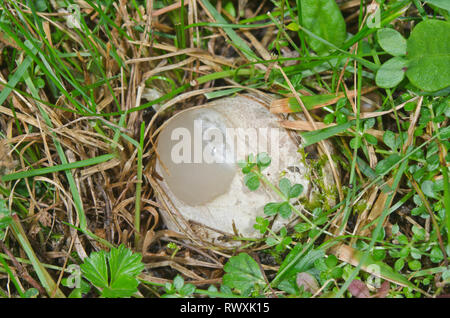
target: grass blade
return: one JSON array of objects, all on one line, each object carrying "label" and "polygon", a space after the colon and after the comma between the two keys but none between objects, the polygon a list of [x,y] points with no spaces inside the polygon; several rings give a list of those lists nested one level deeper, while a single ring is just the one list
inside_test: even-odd
[{"label": "grass blade", "polygon": [[[255,55],[251,49],[237,34],[231,27],[223,27],[223,29],[227,34],[230,38],[233,43],[250,61],[256,61],[260,59]],[[204,6],[214,18],[218,22],[224,24],[229,24],[208,0],[200,0]]]},{"label": "grass blade", "polygon": [[63,292],[58,288],[48,272],[38,259],[30,243],[27,238],[27,236],[23,229],[17,216],[18,215],[13,215],[13,221],[11,224],[12,231],[14,235],[18,241],[28,257],[42,285],[50,297],[55,290],[54,296],[58,298],[66,298]]},{"label": "grass blade", "polygon": [[100,156],[79,161],[76,162],[63,164],[55,166],[36,169],[28,171],[24,171],[10,174],[2,176],[1,179],[4,182],[36,176],[50,173],[62,171],[84,167],[94,165],[105,162],[116,157],[112,154],[106,154]]},{"label": "grass blade", "polygon": [[314,131],[302,133],[301,135],[305,141],[304,146],[305,147],[306,147],[336,135],[345,131],[354,125],[355,121],[353,120],[346,123],[333,126]]}]

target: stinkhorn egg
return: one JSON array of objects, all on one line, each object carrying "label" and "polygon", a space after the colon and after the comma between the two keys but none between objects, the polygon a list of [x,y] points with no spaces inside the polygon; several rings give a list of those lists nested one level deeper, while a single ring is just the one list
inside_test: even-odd
[{"label": "stinkhorn egg", "polygon": [[[244,175],[238,165],[238,161],[245,160],[248,155],[266,152],[271,158],[271,163],[263,172],[267,179],[276,186],[281,177],[286,177],[294,184],[302,184],[304,197],[311,192],[308,171],[298,151],[298,144],[286,130],[280,127],[277,117],[269,112],[262,101],[250,96],[240,96],[216,100],[208,104],[187,109],[172,116],[162,127],[157,140],[157,151],[156,172],[163,178],[158,183],[160,188],[158,198],[162,203],[161,215],[168,228],[178,232],[189,232],[202,241],[224,246],[230,246],[237,244],[229,239],[235,235],[251,238],[260,237],[261,233],[254,227],[256,216],[264,216],[264,206],[270,202],[278,202],[282,199],[269,187],[263,183],[254,191],[250,191],[244,183]],[[288,219],[277,216],[271,226],[275,232],[293,220],[294,216]]]}]

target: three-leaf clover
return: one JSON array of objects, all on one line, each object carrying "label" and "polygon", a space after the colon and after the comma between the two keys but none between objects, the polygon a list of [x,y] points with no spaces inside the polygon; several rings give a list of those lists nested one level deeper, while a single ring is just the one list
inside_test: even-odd
[{"label": "three-leaf clover", "polygon": [[273,202],[269,203],[264,206],[264,213],[269,216],[279,213],[280,216],[287,219],[291,216],[292,212],[292,208],[289,200],[295,198],[299,197],[302,193],[304,188],[302,184],[296,184],[292,185],[288,178],[282,178],[279,182],[279,188],[285,199],[285,201],[281,202]]},{"label": "three-leaf clover", "polygon": [[256,223],[253,227],[257,230],[259,230],[260,233],[263,234],[267,231],[268,228],[270,223],[269,220],[264,218],[260,216],[256,217]]},{"label": "three-leaf clover", "polygon": [[406,40],[398,31],[389,28],[381,29],[377,32],[379,44],[386,52],[394,56],[383,64],[377,72],[375,80],[379,87],[388,88],[394,87],[400,83],[406,75],[411,83],[423,91],[432,92],[447,88],[450,84],[450,46],[448,45],[450,38],[450,23],[446,21],[428,19],[417,24],[411,33],[410,37]]},{"label": "three-leaf clover", "polygon": [[287,235],[287,230],[284,226],[280,231],[279,236],[273,237],[272,236],[267,238],[265,243],[271,246],[277,245],[276,246],[275,248],[277,252],[283,252],[289,245],[292,241],[292,237]]},{"label": "three-leaf clover", "polygon": [[239,161],[238,164],[242,170],[244,177],[244,183],[252,192],[258,189],[260,185],[260,178],[257,173],[259,173],[270,165],[271,159],[269,155],[265,152],[260,153],[255,157],[252,153],[247,157],[246,161]]}]

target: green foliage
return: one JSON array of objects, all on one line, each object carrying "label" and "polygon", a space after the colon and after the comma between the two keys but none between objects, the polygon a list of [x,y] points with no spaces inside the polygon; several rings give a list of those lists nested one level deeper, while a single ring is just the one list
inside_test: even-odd
[{"label": "green foliage", "polygon": [[441,8],[450,12],[450,2],[446,0],[426,0],[426,3],[429,4],[430,4],[439,8]]},{"label": "green foliage", "polygon": [[[408,40],[392,27],[402,30],[396,20],[411,1],[380,1],[381,28],[352,24],[352,29],[347,35],[345,22],[335,0],[271,1],[274,9],[248,18],[236,1],[227,0],[222,3],[224,11],[218,12],[213,1],[201,0],[200,10],[205,10],[215,23],[200,23],[195,26],[184,26],[188,10],[184,7],[169,11],[161,20],[172,22],[173,32],[156,27],[149,35],[152,43],[165,43],[181,48],[187,46],[186,35],[191,34],[194,46],[205,50],[218,30],[225,32],[230,46],[232,65],[217,63],[210,74],[211,61],[192,77],[184,73],[188,66],[162,72],[145,83],[154,86],[156,77],[168,82],[172,89],[157,101],[139,106],[141,110],[190,90],[194,81],[217,89],[216,79],[232,80],[240,87],[206,94],[208,98],[224,96],[249,87],[287,95],[291,93],[278,66],[286,73],[296,91],[310,93],[301,99],[308,110],[321,106],[320,112],[314,112],[314,121],[326,111],[323,121],[332,127],[303,133],[306,146],[337,136],[333,141],[339,152],[331,154],[341,168],[345,203],[349,208],[351,222],[343,230],[350,231],[356,214],[369,208],[366,196],[370,194],[372,186],[379,186],[386,194],[396,190],[384,183],[389,178],[398,176],[402,181],[387,213],[400,222],[391,226],[392,237],[387,237],[382,227],[375,246],[370,247],[366,237],[356,242],[354,259],[359,262],[364,254],[369,256],[363,266],[380,264],[382,274],[407,288],[392,288],[388,296],[419,297],[415,285],[430,292],[446,290],[448,286],[438,287],[435,274],[442,273],[442,284],[450,284],[450,271],[442,265],[445,255],[438,239],[440,233],[447,247],[450,226],[448,181],[444,178],[449,169],[440,161],[448,162],[450,105],[449,92],[448,30],[449,2],[444,0],[412,1],[420,13],[410,10],[402,18],[413,26]],[[34,11],[52,12],[53,1],[30,1],[30,11],[22,11],[13,0],[2,6],[0,22],[5,40],[2,56],[7,83],[0,94],[1,105],[12,108],[9,94],[26,92],[38,101],[44,90],[46,109],[59,108],[70,111],[75,122],[88,118],[98,134],[110,140],[105,131],[115,128],[114,147],[120,138],[120,126],[126,127],[128,114],[119,112],[121,103],[116,97],[117,79],[129,81],[128,67],[121,59],[131,59],[134,52],[122,52],[113,44],[131,40],[145,29],[140,12],[135,15],[128,31],[114,24],[116,8],[108,3],[103,10],[93,9],[93,15],[82,11],[83,31],[74,29],[80,41],[71,44],[72,36],[60,28],[52,28],[50,34],[42,33],[42,16]],[[226,263],[223,285],[201,291],[178,275],[164,287],[164,297],[192,297],[197,293],[213,295],[265,297],[273,287],[280,296],[309,297],[323,287],[321,297],[331,295],[349,280],[352,265],[345,265],[333,255],[326,256],[318,242],[330,239],[329,235],[320,235],[338,214],[345,211],[325,207],[325,199],[301,201],[311,215],[303,222],[275,233],[271,226],[274,219],[291,217],[293,212],[299,215],[296,202],[303,191],[302,185],[290,183],[285,177],[276,184],[269,184],[263,173],[272,161],[263,153],[248,158],[241,166],[244,184],[253,192],[264,186],[278,194],[280,202],[270,202],[263,207],[264,216],[257,217],[254,228],[264,235],[262,239],[250,239],[246,246],[264,243],[270,246],[265,252],[282,265],[269,287],[258,264],[247,253],[234,256]],[[54,142],[61,164],[50,166],[40,160],[38,141],[31,148],[28,139],[22,139],[15,147],[15,152],[22,154],[26,166],[20,171],[2,178],[4,182],[23,178],[14,185],[14,193],[9,194],[8,184],[1,189],[4,196],[10,195],[13,210],[26,203],[20,211],[26,216],[29,200],[34,197],[45,206],[55,193],[44,181],[30,180],[40,174],[65,173],[83,230],[87,229],[83,205],[83,196],[73,180],[72,169],[105,162],[113,157],[109,154],[73,163],[65,163],[64,150],[55,135]],[[136,294],[139,282],[137,278],[143,267],[140,256],[122,247],[107,252],[92,253],[82,266],[83,277],[80,287],[73,289],[69,297],[79,298],[93,290],[103,297],[130,297]],[[417,95],[424,96],[410,149],[402,151],[417,105],[417,99],[387,116],[357,119],[347,97],[332,104],[336,91],[343,91],[342,83],[349,85],[348,92],[372,85],[376,71],[375,82],[379,87],[391,88],[378,104],[384,112]],[[252,29],[269,25],[277,27],[276,37],[267,47],[279,54],[265,64],[271,70],[267,78],[260,59],[240,36],[242,30],[250,30],[259,39]],[[0,199],[0,238],[14,253],[19,250],[13,235],[5,238],[6,229],[13,226],[8,200]],[[106,115],[95,107],[100,96],[113,96],[113,115]],[[63,234],[57,229],[42,227],[41,233],[52,247]],[[36,134],[36,128],[16,120],[9,131]],[[144,46],[138,50],[140,57],[174,52],[162,49],[153,52]],[[295,112],[303,111],[296,99],[289,96],[289,108]],[[297,53],[290,66],[280,57],[286,53]],[[123,77],[103,66],[112,64],[124,70]],[[166,62],[173,64],[186,58],[186,54],[169,57]],[[180,249],[175,243],[166,245],[173,258]],[[37,297],[37,291],[33,288],[22,291],[24,297]],[[400,208],[414,220],[414,225],[401,219]],[[372,128],[385,131],[382,140],[370,132]],[[367,162],[372,155],[377,155],[378,164],[371,168]],[[140,3],[132,0],[127,8],[131,14]],[[355,279],[365,281],[369,275],[362,270]],[[169,2],[155,1],[155,9],[164,8]],[[95,120],[103,115],[112,125]],[[72,2],[56,1],[63,9]],[[438,227],[430,226],[431,215],[436,219]],[[357,11],[359,7],[344,10],[346,15]],[[91,73],[90,84],[86,85],[86,71]],[[337,238],[344,243],[349,243],[349,236]],[[359,18],[368,12],[365,2]],[[53,130],[48,120],[44,132]],[[397,168],[401,160],[407,172]],[[119,42],[110,40],[111,30]],[[392,57],[380,54],[380,47]],[[95,15],[104,23],[96,25]],[[349,49],[358,42],[358,51]],[[62,279],[62,285],[70,287],[66,279]],[[94,19],[86,24],[84,20],[88,16]],[[379,58],[386,62],[378,67]],[[349,84],[358,79],[357,87]],[[46,21],[53,23],[51,13]],[[50,39],[55,45],[47,45]]]},{"label": "green foliage", "polygon": [[317,260],[324,257],[324,252],[321,250],[310,250],[304,254],[304,247],[300,244],[296,244],[286,257],[281,265],[277,275],[279,275],[280,282],[277,287],[282,290],[294,295],[300,295],[301,291],[297,282],[297,275],[300,273],[308,273],[317,280],[320,280],[320,271],[317,270],[314,265]]},{"label": "green foliage", "polygon": [[137,278],[144,268],[144,266],[141,261],[141,255],[133,252],[121,245],[117,248],[112,248],[110,252],[101,251],[92,253],[89,257],[85,259],[83,264],[80,266],[83,276],[87,280],[98,289],[99,289],[102,297],[110,298],[125,297],[130,297],[136,293],[139,282]]},{"label": "green foliage", "polygon": [[71,298],[82,298],[82,295],[84,295],[88,293],[91,289],[91,288],[90,284],[83,279],[80,278],[80,282],[79,287],[77,287],[73,288],[73,282],[70,282],[67,278],[63,278],[61,282],[62,285],[73,289],[69,295],[68,297]]},{"label": "green foliage", "polygon": [[383,50],[390,54],[394,56],[401,56],[406,55],[407,45],[406,41],[401,34],[397,31],[393,29],[387,28],[381,29],[377,32],[378,41]]},{"label": "green foliage", "polygon": [[224,6],[224,10],[229,13],[232,17],[236,17],[237,16],[236,11],[236,10],[232,1],[227,1],[225,5]]},{"label": "green foliage", "polygon": [[404,78],[405,73],[407,68],[407,62],[404,58],[400,57],[393,57],[382,65],[378,71],[376,77],[376,82],[377,86],[384,88],[389,88],[397,86]]},{"label": "green foliage", "polygon": [[10,211],[7,206],[6,200],[0,198],[0,240],[4,240],[5,236],[5,231],[12,221],[12,219],[10,215]]},{"label": "green foliage", "polygon": [[450,23],[432,19],[421,22],[415,26],[408,40],[405,40],[400,33],[392,29],[382,29],[378,31],[378,41],[380,45],[385,51],[394,56],[380,67],[376,75],[376,83],[379,87],[390,88],[397,86],[403,79],[406,74],[411,83],[423,91],[434,92],[450,86]]},{"label": "green foliage", "polygon": [[[429,256],[432,263],[440,263],[443,259],[443,255],[441,250],[437,244],[435,235],[432,234],[430,238],[427,238],[427,234],[424,228],[414,225],[410,228],[413,234],[411,238],[409,238],[405,235],[398,232],[395,232],[394,239],[398,241],[396,248],[389,249],[389,255],[395,259],[394,268],[398,272],[407,268],[411,271],[416,271],[421,270],[423,265],[422,263],[425,256]],[[406,263],[408,267],[405,267]]]},{"label": "green foliage", "polygon": [[[290,199],[294,199],[300,196],[303,191],[303,186],[300,184],[291,185],[289,179],[285,178],[281,178],[279,182],[279,189],[284,201],[280,202],[275,202],[269,203],[264,206],[264,213],[269,216],[279,213],[284,218],[289,218],[292,213],[292,207],[289,201]],[[239,162],[239,166],[240,166],[244,175],[244,184],[252,191],[256,190],[260,187],[261,172],[270,165],[271,159],[267,153],[259,153],[256,157],[252,154],[247,157],[246,161]],[[259,223],[256,228],[264,232],[266,228]]]},{"label": "green foliage", "polygon": [[252,191],[254,191],[258,189],[260,185],[260,183],[258,175],[254,172],[249,172],[249,173],[245,175],[244,180],[245,185]]},{"label": "green foliage", "polygon": [[270,157],[267,153],[263,152],[264,153],[259,153],[257,156],[257,164],[260,169],[261,170],[262,170],[269,166],[271,162],[271,158]]},{"label": "green foliage", "polygon": [[244,295],[250,295],[251,292],[258,291],[266,284],[262,273],[257,262],[246,253],[240,253],[239,255],[231,257],[225,265],[223,270],[227,273],[223,277],[223,284],[231,289],[235,289]]},{"label": "green foliage", "polygon": [[431,19],[419,23],[413,30],[407,42],[407,51],[408,69],[406,74],[412,84],[425,91],[436,91],[450,86],[450,23],[448,22]]},{"label": "green foliage", "polygon": [[319,271],[319,276],[321,281],[324,282],[331,279],[338,279],[342,277],[343,273],[343,269],[344,268],[336,266],[338,265],[338,260],[335,255],[331,255],[326,258],[319,258],[315,260],[314,264],[314,268]]},{"label": "green foliage", "polygon": [[305,142],[303,146],[306,147],[314,144],[346,131],[354,125],[354,121],[352,120],[344,123],[313,131],[309,132],[305,132],[301,134]]},{"label": "green foliage", "polygon": [[[333,44],[338,47],[342,45],[346,37],[346,25],[341,12],[335,1],[336,0],[301,0],[299,2],[301,6],[301,25],[321,39]],[[330,51],[330,47],[317,38],[316,37],[308,36],[308,43],[313,50],[319,54],[322,54]]]},{"label": "green foliage", "polygon": [[391,150],[396,151],[397,151],[400,145],[400,139],[396,137],[396,135],[391,131],[390,130],[386,130],[383,135],[383,141],[387,147],[388,146]]},{"label": "green foliage", "polygon": [[237,163],[241,168],[244,175],[244,183],[252,192],[258,189],[260,185],[260,178],[257,173],[262,171],[271,164],[271,159],[267,153],[260,153],[255,157],[252,153],[248,156],[246,161],[241,161]]},{"label": "green foliage", "polygon": [[271,236],[267,238],[265,242],[269,246],[275,246],[275,251],[278,253],[284,252],[292,242],[293,241],[292,237],[288,235],[287,230],[284,226],[280,231],[279,235],[275,236]]},{"label": "green foliage", "polygon": [[377,166],[376,165],[375,172],[380,175],[383,174],[384,174],[398,163],[402,158],[400,155],[395,153],[380,161]]},{"label": "green foliage", "polygon": [[268,229],[270,222],[269,220],[259,216],[257,217],[256,218],[256,224],[254,224],[254,228],[260,231],[261,234],[265,234]]},{"label": "green foliage", "polygon": [[173,283],[166,283],[165,288],[166,293],[161,297],[166,298],[183,298],[191,296],[196,290],[196,289],[195,285],[191,284],[185,284],[184,278],[180,275],[178,275],[174,278]]},{"label": "green foliage", "polygon": [[286,178],[282,178],[279,182],[279,188],[286,200],[282,202],[275,202],[269,203],[264,206],[264,213],[269,216],[275,215],[275,214],[279,213],[281,217],[288,219],[292,214],[292,208],[289,202],[290,199],[293,199],[298,197],[302,194],[303,190],[303,186],[300,184],[291,185],[290,181]]},{"label": "green foliage", "polygon": [[425,195],[431,198],[438,199],[438,193],[439,189],[436,182],[435,182],[431,180],[425,180],[421,185],[421,189]]},{"label": "green foliage", "polygon": [[24,298],[37,298],[39,294],[39,291],[38,290],[34,288],[29,288],[31,289],[26,290],[24,294]]}]

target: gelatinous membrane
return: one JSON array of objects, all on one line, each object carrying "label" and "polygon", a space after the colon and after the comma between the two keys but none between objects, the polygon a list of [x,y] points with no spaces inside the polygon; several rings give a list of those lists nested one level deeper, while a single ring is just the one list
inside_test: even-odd
[{"label": "gelatinous membrane", "polygon": [[234,160],[230,160],[233,156],[233,149],[227,147],[226,138],[226,129],[232,125],[226,121],[225,117],[215,110],[204,108],[197,108],[182,112],[174,116],[161,131],[158,140],[157,150],[163,166],[161,170],[167,184],[175,196],[187,205],[196,206],[206,203],[227,192],[237,171],[237,166]]}]

